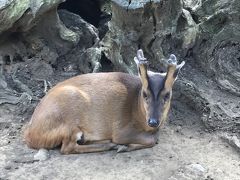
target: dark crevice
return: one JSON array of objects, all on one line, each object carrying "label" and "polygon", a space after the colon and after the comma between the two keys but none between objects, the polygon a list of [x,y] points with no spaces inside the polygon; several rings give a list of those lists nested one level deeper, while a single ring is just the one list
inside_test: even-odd
[{"label": "dark crevice", "polygon": [[156,39],[155,35],[148,44],[147,47],[150,53],[151,52],[153,54],[154,54],[151,49],[151,48],[153,44]]},{"label": "dark crevice", "polygon": [[131,4],[131,0],[128,0],[128,1],[127,12],[129,8],[129,7]]},{"label": "dark crevice", "polygon": [[187,21],[185,17],[184,18],[183,14],[178,18],[177,23],[176,32],[178,33],[184,31],[186,26],[187,26]]},{"label": "dark crevice", "polygon": [[138,44],[138,49],[141,49],[141,44]]},{"label": "dark crevice", "polygon": [[102,13],[100,7],[100,1],[96,0],[66,0],[66,1],[60,4],[58,8],[59,9],[65,9],[75,14],[77,14],[83,18],[83,19],[98,28]]},{"label": "dark crevice", "polygon": [[186,8],[186,11],[187,9],[190,13],[192,17],[192,18],[196,24],[199,24],[200,23],[199,16],[189,8]]},{"label": "dark crevice", "polygon": [[93,66],[91,62],[86,63],[88,64],[88,68],[91,69],[93,69]]},{"label": "dark crevice", "polygon": [[199,24],[200,23],[199,18],[196,14],[192,13],[191,14],[192,18],[196,24]]},{"label": "dark crevice", "polygon": [[13,58],[13,61],[16,62],[24,62],[24,61],[21,55],[19,54],[15,54]]},{"label": "dark crevice", "polygon": [[3,55],[3,61],[5,65],[10,65],[11,63],[11,59],[9,55],[5,55],[4,57]]},{"label": "dark crevice", "polygon": [[156,28],[157,22],[154,12],[154,10],[152,10],[151,13],[153,20],[154,34],[156,33]]},{"label": "dark crevice", "polygon": [[192,48],[188,49],[188,51],[186,53],[185,58],[192,57],[193,57],[193,48]]},{"label": "dark crevice", "polygon": [[111,20],[112,16],[112,15],[105,12],[102,12],[101,17],[100,15],[99,28],[98,26],[99,34],[99,38],[102,39],[108,31],[109,29],[108,25],[107,23]]},{"label": "dark crevice", "polygon": [[151,52],[151,55],[153,58],[154,54],[152,51],[152,49],[151,49],[153,44],[156,39],[156,31],[157,21],[155,15],[155,11],[153,7],[152,9],[152,2],[150,2],[151,7],[150,12],[151,15],[153,20],[153,37],[147,46],[149,52]]},{"label": "dark crevice", "polygon": [[187,11],[189,11],[192,17],[192,18],[196,24],[199,24],[200,23],[199,16],[194,13],[196,12],[193,12],[191,8],[186,8]]},{"label": "dark crevice", "polygon": [[101,58],[100,63],[102,67],[101,71],[104,72],[112,72],[114,70],[114,66],[110,60],[106,57],[104,53],[103,52]]}]

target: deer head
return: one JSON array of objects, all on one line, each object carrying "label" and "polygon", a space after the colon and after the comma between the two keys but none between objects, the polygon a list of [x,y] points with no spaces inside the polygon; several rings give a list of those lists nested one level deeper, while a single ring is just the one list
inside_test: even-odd
[{"label": "deer head", "polygon": [[175,55],[171,54],[168,60],[168,67],[166,73],[158,73],[147,70],[147,61],[143,54],[143,52],[141,49],[137,51],[137,55],[134,59],[138,67],[138,73],[142,83],[142,87],[140,95],[141,103],[142,108],[146,115],[146,121],[147,125],[153,128],[158,128],[166,119],[170,108],[170,104],[172,96],[172,88],[175,81],[181,68],[183,67],[185,63],[184,61],[179,65],[177,65],[177,60]]}]

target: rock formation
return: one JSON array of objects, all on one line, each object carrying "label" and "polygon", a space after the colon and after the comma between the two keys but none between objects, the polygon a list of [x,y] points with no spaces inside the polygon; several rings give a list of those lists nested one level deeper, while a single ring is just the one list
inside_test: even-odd
[{"label": "rock formation", "polygon": [[[53,85],[62,80],[78,74],[111,70],[127,72],[133,74],[137,72],[133,59],[138,48],[142,48],[150,62],[150,69],[164,71],[167,57],[173,52],[180,61],[186,60],[186,64],[176,84],[173,107],[177,110],[180,102],[185,104],[201,117],[202,121],[207,128],[211,130],[219,129],[234,132],[240,132],[240,16],[240,2],[236,0],[217,1],[209,0],[132,0],[130,4],[128,0],[120,0],[104,1],[100,0],[78,1],[67,0],[63,3],[59,0],[38,1],[30,0],[1,0],[0,5],[0,106],[0,115],[13,111],[26,117],[30,114],[36,103]],[[82,9],[87,9],[86,14]],[[91,12],[90,16],[87,12]]]}]

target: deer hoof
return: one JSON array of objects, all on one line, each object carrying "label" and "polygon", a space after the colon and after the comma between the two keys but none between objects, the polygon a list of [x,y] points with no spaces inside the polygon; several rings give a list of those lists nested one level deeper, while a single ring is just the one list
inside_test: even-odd
[{"label": "deer hoof", "polygon": [[118,145],[117,148],[117,153],[126,152],[128,148],[128,146],[124,145]]}]

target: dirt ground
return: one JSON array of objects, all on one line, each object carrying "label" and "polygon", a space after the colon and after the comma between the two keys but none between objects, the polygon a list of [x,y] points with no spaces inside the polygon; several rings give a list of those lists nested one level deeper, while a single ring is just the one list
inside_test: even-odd
[{"label": "dirt ground", "polygon": [[95,179],[99,180],[104,179],[122,179],[185,180],[199,179],[214,180],[240,180],[240,156],[239,152],[224,141],[217,134],[207,132],[203,126],[198,116],[190,110],[186,110],[186,106],[181,109],[173,109],[171,113],[169,122],[164,128],[160,130],[159,138],[159,142],[155,147],[126,153],[118,153],[114,151],[110,151],[101,153],[96,153],[73,155],[61,155],[58,149],[50,151],[50,158],[44,161],[34,161],[33,157],[38,151],[30,149],[22,142],[21,131],[22,127],[25,123],[15,119],[6,112],[6,116],[0,118],[0,179],[36,180],[53,179],[51,180],[70,179]]}]

